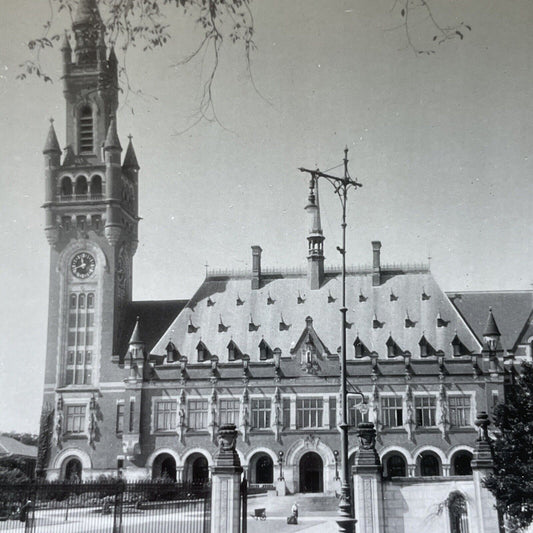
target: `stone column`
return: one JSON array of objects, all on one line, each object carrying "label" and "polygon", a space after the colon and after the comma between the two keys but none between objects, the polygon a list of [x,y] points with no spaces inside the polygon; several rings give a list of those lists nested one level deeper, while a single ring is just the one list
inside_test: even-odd
[{"label": "stone column", "polygon": [[365,422],[358,425],[359,448],[356,453],[354,466],[352,471],[354,488],[354,512],[357,523],[356,530],[360,533],[383,533],[384,529],[383,510],[382,477],[382,467],[375,447],[376,431],[372,422]]},{"label": "stone column", "polygon": [[212,472],[212,500],[211,523],[211,533],[239,533],[241,522],[241,475],[243,471],[236,448],[237,431],[235,424],[225,424],[220,427],[217,434],[218,451],[215,457],[215,462]]},{"label": "stone column", "polygon": [[471,462],[476,499],[475,503],[478,517],[479,533],[500,533],[500,524],[498,514],[495,508],[495,499],[489,490],[484,487],[482,483],[483,479],[489,475],[493,470],[494,465],[493,460],[491,443],[488,434],[489,418],[486,412],[479,413],[475,423],[478,428],[479,435],[475,445],[473,460]]}]

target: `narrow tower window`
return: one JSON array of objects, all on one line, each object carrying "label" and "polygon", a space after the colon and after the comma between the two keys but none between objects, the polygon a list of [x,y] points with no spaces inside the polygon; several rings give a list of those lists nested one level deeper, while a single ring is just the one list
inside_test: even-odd
[{"label": "narrow tower window", "polygon": [[86,106],[81,109],[80,113],[79,126],[79,149],[80,153],[87,152],[92,152],[94,148],[93,127],[93,123],[92,110],[90,106]]}]

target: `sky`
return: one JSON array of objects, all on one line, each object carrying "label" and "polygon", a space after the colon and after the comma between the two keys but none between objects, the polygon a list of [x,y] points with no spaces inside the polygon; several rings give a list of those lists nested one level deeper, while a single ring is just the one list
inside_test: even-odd
[{"label": "sky", "polygon": [[[533,282],[532,210],[533,132],[533,3],[529,1],[442,0],[431,2],[444,25],[463,21],[473,28],[463,37],[437,46],[435,55],[415,54],[406,41],[393,0],[257,0],[250,4],[254,15],[257,47],[252,56],[253,84],[240,48],[225,44],[214,84],[214,103],[220,124],[203,122],[189,129],[201,91],[201,79],[209,70],[209,56],[202,56],[182,67],[174,66],[197,47],[201,34],[192,19],[173,9],[168,20],[173,38],[165,48],[152,52],[128,51],[128,75],[135,93],[123,94],[117,125],[124,147],[131,132],[140,165],[140,244],[134,260],[134,300],[190,298],[205,276],[205,267],[236,269],[251,268],[251,244],[262,246],[264,266],[305,266],[307,179],[297,169],[302,166],[327,170],[341,164],[345,145],[349,148],[349,171],[364,187],[350,193],[348,205],[347,264],[371,263],[371,240],[382,240],[382,263],[431,262],[432,272],[444,291],[483,290],[531,290]],[[19,64],[29,58],[26,41],[39,35],[49,10],[46,0],[2,0],[0,39],[0,431],[38,431],[44,367],[48,295],[49,246],[44,236],[44,181],[42,151],[51,116],[61,145],[64,141],[65,108],[60,80],[60,51],[52,50],[43,59],[55,83],[16,79]],[[340,242],[340,206],[328,184],[320,186],[326,265],[339,264],[336,247]],[[413,30],[414,38],[427,32],[427,21],[419,20]]]}]

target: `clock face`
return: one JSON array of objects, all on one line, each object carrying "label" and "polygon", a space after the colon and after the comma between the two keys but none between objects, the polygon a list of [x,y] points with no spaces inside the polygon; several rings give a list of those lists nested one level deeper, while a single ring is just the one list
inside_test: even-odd
[{"label": "clock face", "polygon": [[75,255],[72,260],[71,265],[71,271],[74,276],[80,279],[85,279],[92,275],[95,269],[96,263],[95,258],[90,254],[86,252],[80,252]]}]

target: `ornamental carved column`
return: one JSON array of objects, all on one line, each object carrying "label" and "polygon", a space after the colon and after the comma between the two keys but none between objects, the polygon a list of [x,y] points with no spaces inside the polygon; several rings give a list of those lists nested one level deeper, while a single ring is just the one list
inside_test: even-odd
[{"label": "ornamental carved column", "polygon": [[249,439],[250,420],[249,409],[249,398],[248,391],[247,387],[244,387],[243,392],[241,396],[240,403],[240,431],[244,442],[248,443]]},{"label": "ornamental carved column", "polygon": [[178,412],[176,432],[177,432],[179,442],[182,444],[184,443],[184,438],[186,430],[186,396],[185,389],[182,389],[179,397],[178,406]]},{"label": "ornamental carved column", "polygon": [[213,443],[216,443],[217,439],[217,432],[218,424],[217,420],[218,416],[217,415],[218,411],[217,406],[217,393],[215,388],[213,387],[211,395],[209,399],[209,408],[208,423],[209,429]]},{"label": "ornamental carved column", "polygon": [[409,384],[406,386],[405,399],[405,421],[404,426],[406,430],[409,440],[413,441],[414,437],[414,432],[416,425],[415,420],[413,399],[413,395],[412,390]]},{"label": "ornamental carved column", "polygon": [[212,472],[212,498],[211,521],[211,533],[239,533],[241,522],[241,475],[243,471],[238,454],[236,450],[237,430],[235,424],[225,424],[220,427],[217,434],[218,450],[215,457],[215,462]]},{"label": "ornamental carved column", "polygon": [[439,406],[440,414],[438,422],[438,427],[441,432],[443,439],[447,439],[450,426],[449,415],[448,402],[447,398],[446,389],[442,382],[440,386],[439,397]]},{"label": "ornamental carved column", "polygon": [[272,423],[271,427],[274,432],[275,438],[277,442],[280,442],[281,438],[282,423],[281,410],[281,397],[279,387],[276,387],[273,399],[272,408]]},{"label": "ornamental carved column", "polygon": [[354,509],[358,533],[384,533],[382,486],[382,468],[376,448],[376,431],[372,422],[362,422],[358,427],[359,448],[356,453],[353,470],[354,504]]},{"label": "ornamental carved column", "polygon": [[491,492],[483,486],[483,479],[492,473],[494,466],[491,443],[488,434],[488,428],[490,421],[486,412],[480,412],[474,424],[478,427],[478,438],[475,444],[473,460],[471,462],[476,499],[475,503],[478,516],[479,533],[498,533],[500,529],[499,517],[495,508],[495,500]]}]

